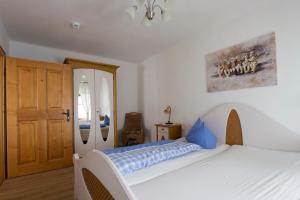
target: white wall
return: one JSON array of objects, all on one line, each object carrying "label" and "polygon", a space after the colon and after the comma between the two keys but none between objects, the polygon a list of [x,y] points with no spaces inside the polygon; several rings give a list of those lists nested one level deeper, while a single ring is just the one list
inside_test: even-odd
[{"label": "white wall", "polygon": [[77,58],[80,59],[106,63],[120,66],[117,72],[117,81],[118,115],[118,129],[122,128],[124,124],[125,113],[130,112],[138,111],[138,66],[135,64],[112,59],[78,53],[69,51],[51,48],[14,41],[9,42],[10,47],[9,56],[23,58],[45,61],[60,63],[63,63],[65,57]]},{"label": "white wall", "polygon": [[[300,134],[300,125],[299,121],[300,105],[300,61],[299,57],[300,41],[300,28],[299,24],[300,14],[298,10],[300,6],[300,1],[296,0],[283,1],[279,0],[274,0],[268,7],[253,11],[252,15],[244,16],[234,21],[227,23],[223,19],[223,25],[213,26],[207,29],[200,27],[194,27],[199,29],[200,35],[187,40],[143,62],[141,66],[144,68],[144,104],[141,106],[145,112],[146,126],[154,134],[154,123],[159,122],[164,122],[168,119],[162,112],[165,106],[170,104],[174,110],[173,121],[183,123],[185,133],[198,117],[202,115],[214,106],[227,102],[239,102],[251,105],[261,110],[290,129]],[[215,51],[253,38],[273,31],[276,32],[277,42],[278,86],[212,93],[206,93],[206,80],[205,55]]]},{"label": "white wall", "polygon": [[5,27],[0,17],[0,45],[6,52],[7,54],[9,50],[9,38]]}]

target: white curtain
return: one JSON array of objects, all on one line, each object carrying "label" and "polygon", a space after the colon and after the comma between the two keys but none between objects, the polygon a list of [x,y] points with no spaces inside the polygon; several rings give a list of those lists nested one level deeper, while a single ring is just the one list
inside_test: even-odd
[{"label": "white curtain", "polygon": [[87,82],[81,82],[79,88],[79,95],[81,96],[82,102],[83,107],[86,113],[86,118],[87,120],[91,120],[91,99],[90,95],[89,86]]},{"label": "white curtain", "polygon": [[110,93],[107,79],[105,78],[102,79],[101,90],[102,90],[100,98],[101,98],[101,103],[100,101],[101,109],[102,109],[101,112],[102,115],[108,115],[106,116],[111,117],[110,108]]}]

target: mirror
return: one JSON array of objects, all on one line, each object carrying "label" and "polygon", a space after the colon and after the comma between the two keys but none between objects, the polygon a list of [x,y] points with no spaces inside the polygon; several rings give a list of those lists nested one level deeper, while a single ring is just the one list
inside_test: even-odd
[{"label": "mirror", "polygon": [[87,144],[89,138],[91,126],[91,98],[90,94],[89,87],[88,79],[86,75],[82,75],[80,80],[78,96],[78,118],[79,124],[80,134],[83,144]]},{"label": "mirror", "polygon": [[101,80],[99,86],[98,86],[100,91],[99,94],[99,107],[97,111],[97,118],[99,121],[101,133],[103,141],[107,142],[109,131],[111,119],[111,111],[110,98],[110,94],[108,82],[106,78],[105,77],[101,77]]}]

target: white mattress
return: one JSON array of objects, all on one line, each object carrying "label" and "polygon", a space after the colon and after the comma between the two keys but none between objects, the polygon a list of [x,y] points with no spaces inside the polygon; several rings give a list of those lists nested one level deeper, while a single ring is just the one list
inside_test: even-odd
[{"label": "white mattress", "polygon": [[182,168],[206,158],[214,156],[228,149],[229,149],[229,145],[223,144],[219,145],[216,149],[210,150],[206,150],[204,149],[198,152],[195,152],[185,156],[172,160],[166,161],[156,165],[138,171],[129,175],[129,176],[125,177],[125,179],[128,185],[131,186],[144,182],[162,175],[169,172]]},{"label": "white mattress", "polygon": [[185,167],[170,172],[131,187],[138,200],[166,200],[170,199],[175,200],[181,200],[185,199],[192,200],[197,200],[201,199],[208,200],[263,200],[267,199],[274,200],[300,200],[300,153],[293,153],[264,150],[255,148],[238,146],[233,147],[222,153],[207,159],[203,159]]}]

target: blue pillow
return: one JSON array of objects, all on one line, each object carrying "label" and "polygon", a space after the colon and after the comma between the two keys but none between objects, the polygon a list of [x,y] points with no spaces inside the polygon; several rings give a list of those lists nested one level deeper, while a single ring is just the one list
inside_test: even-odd
[{"label": "blue pillow", "polygon": [[202,148],[207,149],[215,149],[216,147],[217,139],[215,135],[206,127],[205,126],[204,122],[202,122],[199,118],[189,131],[186,137],[186,138],[188,142],[200,145]]},{"label": "blue pillow", "polygon": [[105,114],[104,120],[104,124],[105,126],[109,126],[110,124],[110,118],[106,115]]}]

